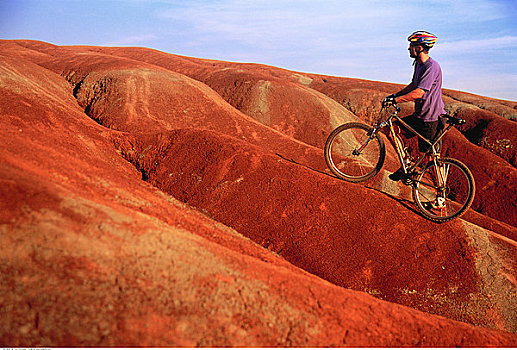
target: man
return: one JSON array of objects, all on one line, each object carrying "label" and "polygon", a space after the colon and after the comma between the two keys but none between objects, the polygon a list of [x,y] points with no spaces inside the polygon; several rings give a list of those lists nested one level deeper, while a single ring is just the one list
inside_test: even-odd
[{"label": "man", "polygon": [[[390,104],[414,101],[415,109],[415,113],[402,119],[428,140],[432,140],[436,135],[440,127],[440,116],[445,114],[444,106],[441,89],[442,83],[442,73],[439,64],[429,56],[429,51],[435,44],[437,37],[430,33],[423,31],[418,31],[408,36],[410,57],[415,59],[414,64],[414,71],[411,83],[401,90],[394,94],[388,96],[384,99],[383,104]],[[402,168],[390,175],[390,179],[397,181],[401,179],[403,174]],[[426,152],[429,146],[425,141],[418,139],[419,152]]]}]

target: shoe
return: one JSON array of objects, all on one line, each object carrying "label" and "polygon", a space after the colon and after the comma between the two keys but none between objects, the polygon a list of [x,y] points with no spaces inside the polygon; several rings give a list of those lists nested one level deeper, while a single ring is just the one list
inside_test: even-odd
[{"label": "shoe", "polygon": [[398,170],[388,176],[390,180],[391,180],[396,182],[401,180],[404,174],[404,172],[402,168],[399,168]]},{"label": "shoe", "polygon": [[442,212],[446,210],[445,199],[446,198],[441,197],[437,197],[435,201],[430,203],[431,207],[436,210]]}]

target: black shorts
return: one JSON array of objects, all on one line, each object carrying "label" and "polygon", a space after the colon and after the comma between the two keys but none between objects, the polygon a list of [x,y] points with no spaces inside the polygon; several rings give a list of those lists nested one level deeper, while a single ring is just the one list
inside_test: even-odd
[{"label": "black shorts", "polygon": [[[430,122],[426,122],[419,118],[413,115],[405,117],[401,119],[410,126],[421,135],[432,142],[434,142],[434,140],[441,130],[443,125],[441,119],[434,121]],[[428,143],[419,138],[418,139],[418,147],[420,152],[426,152],[430,146]],[[401,128],[404,135],[407,139],[417,136],[403,125],[398,123]],[[438,153],[441,149],[441,139],[437,146]]]}]

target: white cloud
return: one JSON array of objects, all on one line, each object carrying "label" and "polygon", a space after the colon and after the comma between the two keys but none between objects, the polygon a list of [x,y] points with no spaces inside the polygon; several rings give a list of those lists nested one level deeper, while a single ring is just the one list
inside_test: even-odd
[{"label": "white cloud", "polygon": [[147,44],[148,42],[153,40],[157,38],[157,36],[153,34],[143,34],[141,35],[137,35],[121,38],[117,40],[108,42],[102,45],[103,46],[125,46],[143,44]]},{"label": "white cloud", "polygon": [[486,50],[501,49],[510,48],[517,49],[517,36],[503,36],[501,37],[482,39],[465,40],[455,41],[440,43],[439,48],[440,51],[451,51],[460,52]]},{"label": "white cloud", "polygon": [[[323,0],[260,0],[250,1],[222,0],[217,2],[205,1],[192,1],[161,12],[158,16],[176,23],[182,23],[191,30],[189,34],[194,41],[209,37],[213,40],[232,42],[268,50],[280,49],[287,44],[294,50],[311,48],[326,50],[334,49],[353,50],[370,47],[389,48],[397,41],[403,41],[414,30],[426,29],[432,32],[445,32],[448,28],[457,27],[471,21],[477,22],[500,18],[506,15],[498,2],[493,0],[442,0],[411,2],[404,0],[381,1],[377,0],[349,1]],[[453,30],[452,35],[463,34],[461,30]],[[446,33],[446,39],[451,33]]]},{"label": "white cloud", "polygon": [[[226,0],[215,3],[206,3],[184,7],[176,7],[159,15],[159,17],[190,24],[200,35],[213,35],[219,39],[233,40],[249,45],[263,46],[267,48],[275,44],[282,45],[288,40],[290,45],[311,44],[314,40],[321,43],[326,37],[342,38],[352,34],[367,21],[372,21],[378,25],[380,21],[386,20],[395,9],[376,1],[356,2],[328,1],[281,1],[275,0],[249,1],[240,1]],[[372,2],[380,4],[373,9],[367,5]]]},{"label": "white cloud", "polygon": [[[502,0],[421,0],[415,3],[404,0],[383,1],[379,0],[348,1],[336,0],[222,0],[218,1],[192,1],[173,5],[158,15],[160,19],[182,28],[185,38],[175,39],[176,49],[180,47],[187,48],[186,55],[235,61],[257,62],[295,70],[333,75],[351,76],[384,81],[407,82],[411,77],[411,61],[407,52],[407,35],[416,30],[428,30],[438,35],[438,42],[431,55],[450,62],[458,61],[458,54],[475,52],[476,56],[469,65],[458,65],[458,77],[472,75],[486,67],[474,65],[483,60],[479,57],[492,49],[507,48],[516,48],[516,38],[506,23],[513,23],[512,13],[505,11],[506,2]],[[465,91],[472,91],[472,86],[481,87],[478,81],[463,81]],[[502,19],[503,27],[497,27],[493,24]],[[493,62],[488,55],[484,62]],[[463,63],[470,58],[461,56]],[[491,72],[496,73],[494,65]]]},{"label": "white cloud", "polygon": [[445,76],[444,87],[447,88],[468,92],[501,99],[517,100],[517,74],[499,73],[492,73],[488,74],[484,72],[480,72],[475,75],[469,75],[454,77],[454,76],[449,79]]}]

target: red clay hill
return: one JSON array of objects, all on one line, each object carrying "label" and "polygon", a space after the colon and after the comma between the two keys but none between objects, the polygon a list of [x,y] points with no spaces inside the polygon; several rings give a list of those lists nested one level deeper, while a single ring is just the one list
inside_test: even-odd
[{"label": "red clay hill", "polygon": [[465,127],[449,135],[444,151],[466,162],[476,177],[478,192],[473,209],[462,218],[442,225],[427,221],[414,210],[406,188],[385,179],[397,166],[391,149],[385,170],[367,183],[353,184],[335,179],[326,168],[321,149],[330,130],[346,121],[371,121],[377,114],[381,97],[397,88],[394,84],[292,72],[273,67],[188,58],[142,48],[62,47],[36,41],[0,41],[0,243],[1,255],[0,314],[0,346],[304,346],[517,346],[517,236],[515,146],[516,102],[496,100],[449,90],[443,91],[448,111],[469,120]]}]

